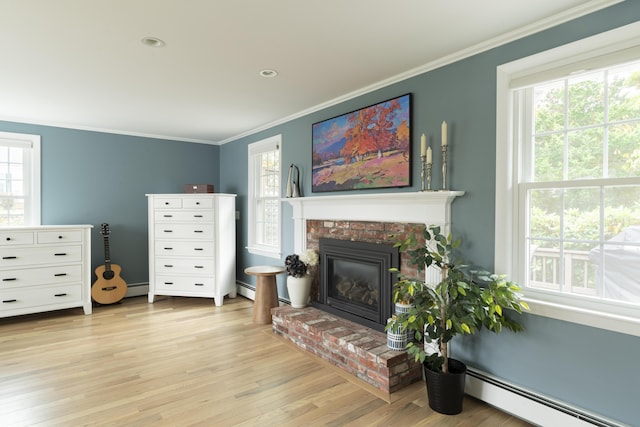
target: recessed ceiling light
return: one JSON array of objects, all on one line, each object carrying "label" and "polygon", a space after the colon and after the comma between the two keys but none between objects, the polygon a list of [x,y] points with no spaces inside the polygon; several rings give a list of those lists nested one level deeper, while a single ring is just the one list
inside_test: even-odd
[{"label": "recessed ceiling light", "polygon": [[276,70],[270,69],[264,69],[259,72],[259,73],[262,77],[271,78],[277,76],[278,72]]},{"label": "recessed ceiling light", "polygon": [[141,40],[141,42],[145,45],[151,47],[164,47],[166,43],[162,40],[158,38],[154,37],[146,37]]}]

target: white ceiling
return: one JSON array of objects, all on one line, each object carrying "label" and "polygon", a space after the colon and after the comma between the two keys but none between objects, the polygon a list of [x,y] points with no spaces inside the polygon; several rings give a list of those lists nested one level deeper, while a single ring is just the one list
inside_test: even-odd
[{"label": "white ceiling", "polygon": [[[34,123],[199,142],[222,143],[272,124],[328,105],[462,57],[618,2],[607,0],[229,0],[0,0],[0,120]],[[146,36],[158,37],[167,43],[162,49],[145,46],[140,41]],[[278,77],[267,79],[259,75],[260,69],[277,69]]]}]

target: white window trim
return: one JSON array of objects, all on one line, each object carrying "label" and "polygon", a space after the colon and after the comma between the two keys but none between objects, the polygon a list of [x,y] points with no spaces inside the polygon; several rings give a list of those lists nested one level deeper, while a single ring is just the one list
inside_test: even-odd
[{"label": "white window trim", "polygon": [[277,259],[281,259],[282,256],[281,245],[282,240],[281,235],[281,208],[278,212],[278,244],[275,248],[270,246],[260,245],[255,242],[255,219],[256,215],[254,201],[256,191],[255,186],[256,181],[255,172],[253,161],[253,156],[263,152],[278,149],[280,169],[280,178],[282,178],[281,135],[277,135],[248,145],[248,212],[248,244],[247,249],[249,253]]},{"label": "white window trim", "polygon": [[[517,150],[519,142],[511,123],[512,111],[515,106],[512,99],[510,87],[514,79],[526,79],[527,73],[554,72],[563,72],[559,64],[563,66],[585,60],[591,57],[617,54],[624,55],[640,46],[640,21],[626,26],[497,67],[496,131],[495,252],[495,271],[506,274],[518,282],[524,282],[518,261],[521,257],[520,248],[513,244],[517,241],[520,214],[517,210],[517,173],[522,166],[519,162]],[[527,288],[523,293],[531,308],[531,313],[557,319],[632,335],[640,336],[640,317],[636,308],[599,300],[582,300],[578,303],[569,296],[534,291]]]},{"label": "white window trim", "polygon": [[30,147],[29,157],[25,162],[25,166],[29,168],[27,172],[29,175],[29,186],[28,191],[29,207],[28,212],[25,212],[25,226],[32,226],[41,225],[41,151],[40,147],[41,143],[41,139],[40,135],[4,132],[0,132],[0,140],[23,147]]}]

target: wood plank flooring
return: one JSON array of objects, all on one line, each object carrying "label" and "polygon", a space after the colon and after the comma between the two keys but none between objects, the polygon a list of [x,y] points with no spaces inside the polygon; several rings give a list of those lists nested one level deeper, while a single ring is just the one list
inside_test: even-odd
[{"label": "wood plank flooring", "polygon": [[530,425],[467,396],[462,414],[448,417],[434,412],[428,407],[424,383],[417,383],[392,395],[391,404],[380,398],[356,381],[270,332],[272,327],[252,324],[252,301],[243,298],[225,299],[223,307],[215,307],[210,299],[159,297],[155,304],[148,304],[145,297],[134,297],[113,305],[94,307],[94,315],[85,316],[77,309],[0,319],[0,426],[265,426],[487,426],[519,427]]}]

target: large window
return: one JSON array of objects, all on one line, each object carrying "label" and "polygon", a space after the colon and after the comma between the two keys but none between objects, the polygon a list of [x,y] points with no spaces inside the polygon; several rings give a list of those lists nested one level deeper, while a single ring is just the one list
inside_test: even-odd
[{"label": "large window", "polygon": [[280,231],[280,203],[281,169],[280,153],[281,135],[272,137],[249,145],[248,149],[249,187],[248,191],[249,195],[249,252],[275,258],[281,258]]},{"label": "large window", "polygon": [[[504,115],[502,136],[498,140],[498,168],[509,172],[499,177],[496,191],[506,194],[498,197],[497,211],[505,208],[512,216],[509,236],[497,236],[496,261],[509,249],[512,254],[508,270],[523,285],[527,297],[540,303],[546,313],[561,318],[585,323],[579,318],[587,314],[597,314],[610,319],[625,319],[626,325],[612,327],[622,331],[640,322],[640,49],[633,45],[634,37],[613,43],[607,34],[590,40],[595,45],[583,44],[586,50],[558,56],[559,49],[507,65],[498,72],[500,82],[504,85],[497,96],[503,97],[499,113]],[[609,323],[600,321],[596,317],[587,323],[601,327]],[[578,316],[566,315],[570,311],[582,313]],[[576,49],[579,43],[563,49]]]},{"label": "large window", "polygon": [[40,136],[34,135],[0,132],[0,226],[40,225]]}]

